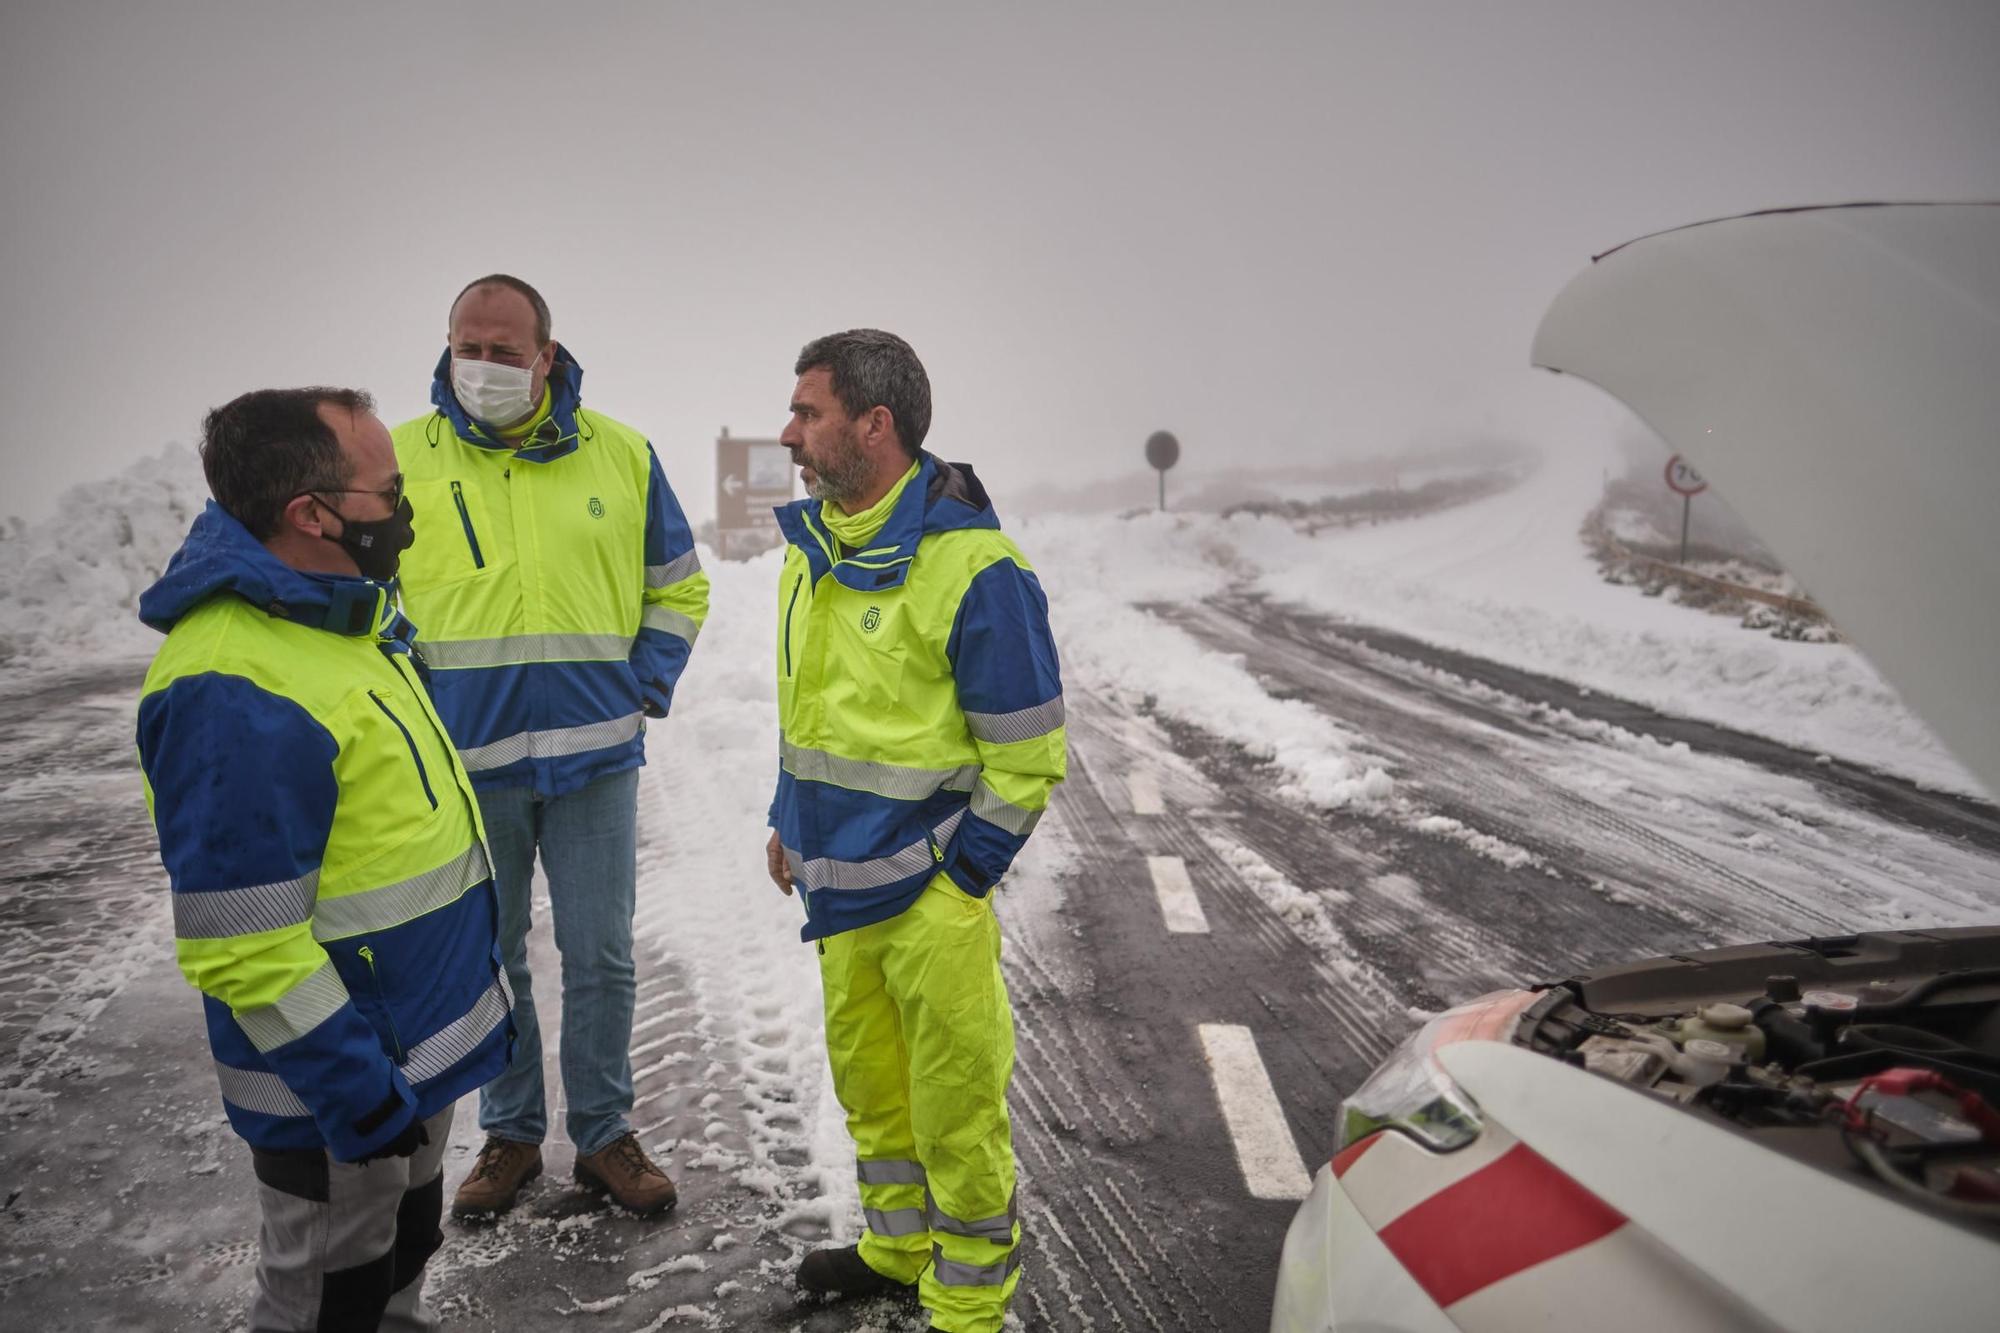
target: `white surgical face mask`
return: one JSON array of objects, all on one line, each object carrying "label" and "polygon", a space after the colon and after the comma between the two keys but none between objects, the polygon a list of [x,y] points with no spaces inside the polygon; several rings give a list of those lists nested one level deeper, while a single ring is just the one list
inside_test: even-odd
[{"label": "white surgical face mask", "polygon": [[493,362],[462,359],[454,356],[452,366],[452,384],[457,401],[475,419],[498,426],[510,425],[528,416],[535,406],[531,393],[533,373],[531,368],[509,366]]}]

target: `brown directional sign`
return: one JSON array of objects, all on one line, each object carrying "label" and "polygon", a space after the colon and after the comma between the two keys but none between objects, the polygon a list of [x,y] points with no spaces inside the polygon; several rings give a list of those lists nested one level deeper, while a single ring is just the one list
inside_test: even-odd
[{"label": "brown directional sign", "polygon": [[716,510],[720,553],[726,558],[745,557],[779,544],[782,539],[771,508],[793,500],[795,470],[789,451],[775,440],[732,437],[725,431],[717,441],[717,479]]}]

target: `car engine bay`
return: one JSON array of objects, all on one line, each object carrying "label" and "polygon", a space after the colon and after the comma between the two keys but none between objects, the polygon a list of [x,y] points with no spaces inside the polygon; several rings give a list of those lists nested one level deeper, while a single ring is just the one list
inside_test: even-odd
[{"label": "car engine bay", "polygon": [[1986,1234],[2000,1234],[2000,926],[1864,934],[1690,952],[1586,973],[1552,985],[1521,1016],[1516,1043],[1648,1092],[1747,1134],[1771,1149],[1848,1177]]}]

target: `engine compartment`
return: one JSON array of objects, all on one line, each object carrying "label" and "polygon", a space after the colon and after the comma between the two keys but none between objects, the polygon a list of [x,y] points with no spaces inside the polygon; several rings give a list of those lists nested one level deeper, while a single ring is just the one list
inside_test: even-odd
[{"label": "engine compartment", "polygon": [[1542,997],[1523,1014],[1514,1039],[1521,1045],[1640,1089],[1748,1134],[1772,1149],[1846,1176],[1950,1220],[2000,1236],[2000,926],[1865,934],[1733,947],[1675,955],[1587,973],[1542,988]]}]

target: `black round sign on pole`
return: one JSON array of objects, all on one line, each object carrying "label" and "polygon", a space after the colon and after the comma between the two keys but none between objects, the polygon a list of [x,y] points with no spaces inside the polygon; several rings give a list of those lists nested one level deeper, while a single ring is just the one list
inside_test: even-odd
[{"label": "black round sign on pole", "polygon": [[1164,480],[1166,471],[1175,465],[1180,455],[1180,448],[1177,438],[1170,432],[1162,430],[1149,435],[1145,445],[1145,455],[1149,464],[1159,472],[1159,508],[1164,511]]}]

